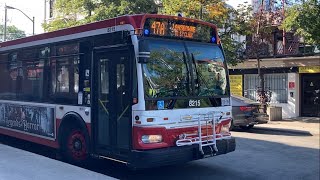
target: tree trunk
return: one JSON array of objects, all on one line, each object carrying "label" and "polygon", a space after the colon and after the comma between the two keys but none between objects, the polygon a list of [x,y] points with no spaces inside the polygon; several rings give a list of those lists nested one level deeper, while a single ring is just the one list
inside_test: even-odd
[{"label": "tree trunk", "polygon": [[258,90],[257,94],[258,92],[259,102],[262,104],[263,108],[263,113],[266,113],[267,109],[266,104],[266,99],[264,83],[264,75],[261,71],[260,59],[258,55],[257,57],[258,67],[259,86]]}]

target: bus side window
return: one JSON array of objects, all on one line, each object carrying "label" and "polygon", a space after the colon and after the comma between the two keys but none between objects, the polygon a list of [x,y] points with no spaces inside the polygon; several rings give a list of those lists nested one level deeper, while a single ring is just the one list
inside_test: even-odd
[{"label": "bus side window", "polygon": [[41,100],[43,96],[44,76],[44,63],[43,59],[38,59],[40,60],[25,60],[23,63],[24,76],[22,80],[22,93],[23,93],[21,97],[23,100],[32,101],[39,101]]},{"label": "bus side window", "polygon": [[57,99],[63,101],[64,98],[70,101],[67,103],[77,103],[77,94],[79,91],[79,61],[78,56],[67,56],[69,57],[64,57],[51,59],[50,65],[51,77],[51,86],[50,90],[52,95],[54,95],[56,100]]},{"label": "bus side window", "polygon": [[0,80],[1,84],[0,89],[0,98],[3,99],[10,99],[11,93],[13,93],[10,86],[11,86],[12,81],[10,77],[9,65],[8,58],[8,53],[3,53],[5,54],[0,54]]}]

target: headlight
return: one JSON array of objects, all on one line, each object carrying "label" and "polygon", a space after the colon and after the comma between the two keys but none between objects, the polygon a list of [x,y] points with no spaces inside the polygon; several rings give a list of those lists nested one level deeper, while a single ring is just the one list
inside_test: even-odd
[{"label": "headlight", "polygon": [[152,143],[157,143],[162,142],[162,135],[143,135],[141,139],[143,143],[147,144]]},{"label": "headlight", "polygon": [[230,122],[226,124],[224,124],[222,125],[220,133],[223,134],[229,134],[230,130],[231,123],[231,119]]}]

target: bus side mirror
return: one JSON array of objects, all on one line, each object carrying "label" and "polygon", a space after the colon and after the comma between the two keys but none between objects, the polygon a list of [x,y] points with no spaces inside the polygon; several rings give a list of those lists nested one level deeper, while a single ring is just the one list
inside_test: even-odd
[{"label": "bus side mirror", "polygon": [[143,64],[148,63],[148,61],[150,57],[150,52],[139,52],[138,59],[138,63],[145,63]]},{"label": "bus side mirror", "polygon": [[131,38],[130,31],[122,31],[122,40],[125,42],[129,42],[130,38]]},{"label": "bus side mirror", "polygon": [[150,54],[149,44],[147,40],[140,40],[139,43],[139,50],[138,59],[138,63],[148,63],[148,61],[150,57],[151,52]]}]

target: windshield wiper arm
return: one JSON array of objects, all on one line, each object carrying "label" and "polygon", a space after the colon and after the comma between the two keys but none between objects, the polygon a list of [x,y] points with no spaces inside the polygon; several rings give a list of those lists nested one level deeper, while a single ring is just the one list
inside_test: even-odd
[{"label": "windshield wiper arm", "polygon": [[187,61],[186,55],[183,51],[183,58],[187,73],[187,75],[186,79],[187,77],[186,81],[187,79],[186,86],[187,92],[189,95],[190,89],[190,72],[189,65]]},{"label": "windshield wiper arm", "polygon": [[[187,77],[185,78],[187,78],[186,87],[187,91],[189,91],[190,78],[189,75],[190,77],[190,72],[185,52],[182,52],[183,56],[183,61],[185,65],[187,73]],[[172,98],[168,104],[167,108],[169,109],[173,109],[175,104],[177,100],[175,97],[173,100]],[[179,86],[176,86],[178,87],[173,90],[173,96],[181,96],[181,91],[179,90],[181,90]],[[186,92],[188,93],[190,92]]]}]

